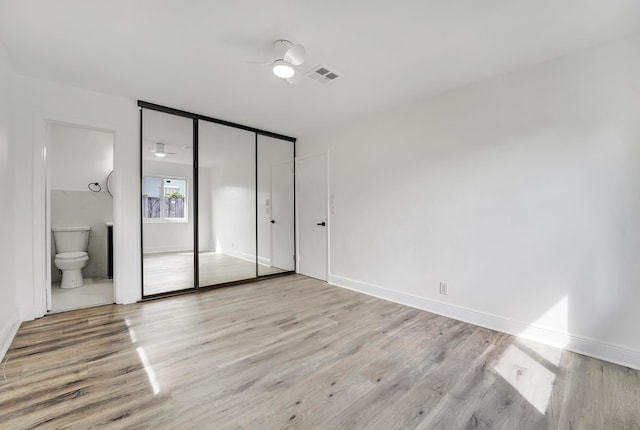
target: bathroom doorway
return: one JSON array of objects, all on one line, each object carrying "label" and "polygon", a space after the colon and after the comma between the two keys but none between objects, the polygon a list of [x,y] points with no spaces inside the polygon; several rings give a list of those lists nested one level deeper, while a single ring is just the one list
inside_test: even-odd
[{"label": "bathroom doorway", "polygon": [[49,122],[47,128],[46,166],[47,230],[47,311],[57,312],[114,303],[113,270],[113,167],[114,133],[106,131],[63,123]]}]

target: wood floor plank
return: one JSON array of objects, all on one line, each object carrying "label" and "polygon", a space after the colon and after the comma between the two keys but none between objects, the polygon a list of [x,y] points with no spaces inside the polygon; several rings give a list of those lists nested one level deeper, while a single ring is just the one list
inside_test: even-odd
[{"label": "wood floor plank", "polygon": [[335,287],[297,275],[195,294],[126,306],[111,305],[57,314],[22,324],[0,368],[0,428],[15,429],[218,429],[222,430],[263,429],[640,429],[640,372],[595,359],[525,341],[504,334]]}]

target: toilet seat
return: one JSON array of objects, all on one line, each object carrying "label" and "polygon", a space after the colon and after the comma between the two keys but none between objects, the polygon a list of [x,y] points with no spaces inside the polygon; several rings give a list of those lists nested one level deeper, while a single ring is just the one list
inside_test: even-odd
[{"label": "toilet seat", "polygon": [[88,260],[88,256],[87,252],[67,252],[65,253],[56,254],[54,259],[63,260],[70,260],[81,259],[85,256]]}]

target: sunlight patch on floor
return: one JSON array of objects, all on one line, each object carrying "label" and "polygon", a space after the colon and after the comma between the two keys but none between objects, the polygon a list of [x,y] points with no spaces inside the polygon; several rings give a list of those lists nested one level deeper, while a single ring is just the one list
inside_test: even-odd
[{"label": "sunlight patch on floor", "polygon": [[[146,354],[143,347],[137,347],[136,350],[146,373],[154,395],[158,395],[160,392],[160,385],[158,381],[154,370],[150,363]],[[137,343],[137,337],[135,331],[132,326],[131,320],[129,318],[125,318],[124,320],[128,330],[132,343]]]},{"label": "sunlight patch on floor", "polygon": [[137,337],[135,331],[132,326],[131,322],[129,318],[125,318],[125,323],[128,329],[128,330],[132,343],[136,343],[137,341]]},{"label": "sunlight patch on floor", "polygon": [[544,415],[550,399],[556,375],[540,363],[517,347],[511,344],[501,356],[494,368],[499,375],[514,388],[533,406],[542,414]]},{"label": "sunlight patch on floor", "polygon": [[155,374],[154,370],[150,364],[146,354],[142,347],[138,347],[136,350],[138,354],[146,372],[151,386],[153,391],[153,394],[156,395],[160,393],[160,386]]}]

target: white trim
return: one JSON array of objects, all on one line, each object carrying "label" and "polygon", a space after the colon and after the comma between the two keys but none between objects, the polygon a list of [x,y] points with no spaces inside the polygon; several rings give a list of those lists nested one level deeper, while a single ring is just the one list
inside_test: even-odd
[{"label": "white trim", "polygon": [[13,318],[9,318],[1,328],[0,326],[0,362],[2,362],[21,324],[17,316],[17,309],[14,313]]},{"label": "white trim", "polygon": [[521,321],[446,303],[343,277],[331,274],[328,279],[330,284],[433,313],[534,341],[568,350],[636,369],[640,369],[640,351],[617,345],[552,329]]},{"label": "white trim", "polygon": [[[233,250],[227,249],[222,249],[220,252],[221,254],[226,255],[240,259],[250,262],[255,263],[256,259],[255,254],[247,253],[240,251]],[[266,266],[271,266],[271,259],[264,257],[258,257],[258,264]]]},{"label": "white trim", "polygon": [[144,255],[153,254],[174,253],[189,253],[193,254],[193,248],[185,249],[179,249],[160,247],[155,247],[150,249],[146,249],[145,248]]},{"label": "white trim", "polygon": [[[264,266],[271,267],[271,260],[270,258],[262,257],[258,257],[258,264]],[[252,262],[255,260],[251,260]]]},{"label": "white trim", "polygon": [[47,295],[50,288],[50,278],[47,272],[48,266],[47,262],[50,258],[50,251],[46,248],[51,245],[48,240],[51,234],[48,225],[46,150],[48,146],[47,140],[48,136],[48,121],[41,115],[35,113],[33,119],[33,170],[32,175],[33,179],[32,210],[33,281],[32,309],[21,309],[21,315],[24,320],[39,318],[47,313]]},{"label": "white trim", "polygon": [[[255,255],[248,253],[232,250],[221,250],[220,254],[226,255],[244,260],[255,264]],[[177,253],[193,253],[193,249],[181,249],[183,250],[155,248],[151,250],[145,250],[144,255],[154,254]],[[264,257],[258,257],[258,264],[271,267],[271,259]],[[214,252],[212,251],[203,251],[206,252]]]},{"label": "white trim", "polygon": [[333,224],[333,219],[331,216],[331,186],[330,163],[330,149],[327,149],[325,154],[326,170],[326,202],[325,206],[326,210],[327,227],[326,232],[326,279],[328,280],[331,273],[331,261],[330,257],[331,241],[331,231]]}]

